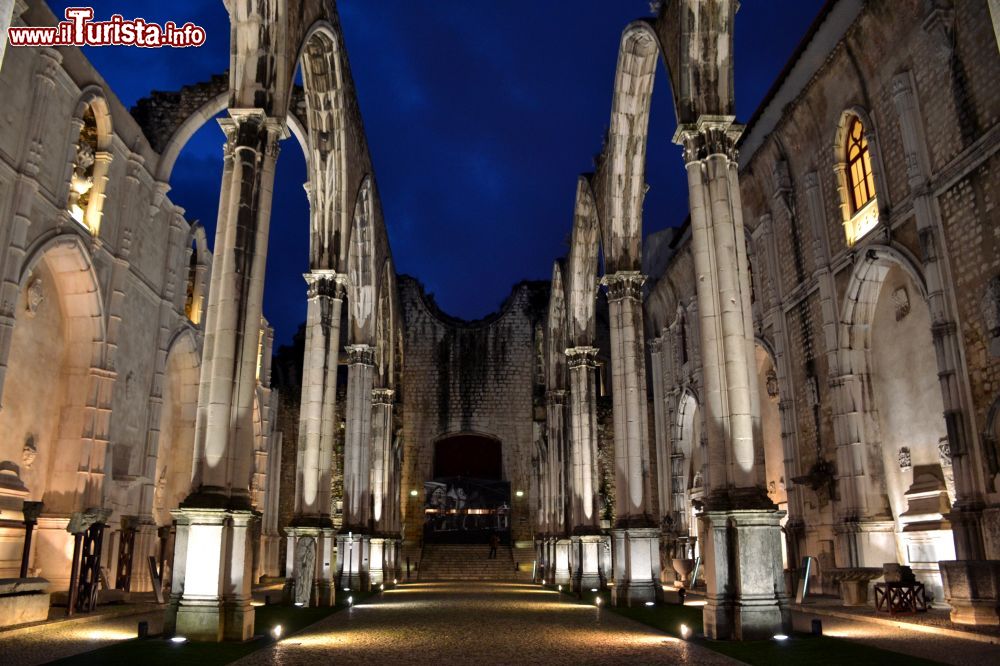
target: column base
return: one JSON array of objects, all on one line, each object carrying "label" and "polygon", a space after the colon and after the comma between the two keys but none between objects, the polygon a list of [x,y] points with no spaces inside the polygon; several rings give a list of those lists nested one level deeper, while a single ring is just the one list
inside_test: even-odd
[{"label": "column base", "polygon": [[332,527],[289,527],[284,529],[287,535],[288,571],[283,589],[283,602],[299,606],[328,607],[333,605],[336,599],[332,565],[335,533]]},{"label": "column base", "polygon": [[705,634],[711,640],[767,640],[780,633],[788,633],[791,628],[791,617],[785,592],[782,566],[780,521],[785,513],[774,508],[709,510],[700,515],[704,531],[703,552],[705,556],[706,604],[703,613]]},{"label": "column base", "polygon": [[336,537],[337,549],[337,587],[343,591],[368,591],[371,587],[369,575],[369,560],[371,536],[366,534],[340,532]]},{"label": "column base", "polygon": [[171,597],[171,605],[166,614],[166,624],[178,635],[194,641],[245,641],[253,636],[254,610],[251,604],[251,581],[252,547],[249,524],[256,517],[252,512],[235,510],[185,507],[172,512],[177,525],[179,547],[174,557],[182,559],[182,595]]},{"label": "column base", "polygon": [[939,562],[943,580],[945,601],[952,607],[950,621],[961,624],[987,626],[1000,626],[1000,560],[955,560]]},{"label": "column base", "polygon": [[371,587],[375,587],[385,582],[387,576],[386,557],[389,545],[389,540],[383,537],[371,537],[369,544],[369,579]]},{"label": "column base", "polygon": [[571,547],[572,545],[570,539],[556,539],[554,548],[555,562],[553,577],[553,584],[560,585],[571,585],[570,567],[569,569]]},{"label": "column base", "polygon": [[601,549],[606,539],[603,535],[583,535],[571,537],[572,547],[576,564],[573,574],[572,586],[575,593],[580,594],[603,588],[605,582],[602,578],[600,565]]},{"label": "column base", "polygon": [[641,528],[612,529],[614,584],[611,597],[614,606],[633,606],[655,601],[659,566],[659,541],[660,529],[641,527]]}]

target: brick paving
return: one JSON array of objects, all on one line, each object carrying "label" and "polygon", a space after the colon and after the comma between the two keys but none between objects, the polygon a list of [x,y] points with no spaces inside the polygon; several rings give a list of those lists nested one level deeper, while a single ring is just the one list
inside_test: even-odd
[{"label": "brick paving", "polygon": [[666,663],[737,664],[724,656],[666,635],[604,609],[567,602],[560,594],[531,585],[483,582],[409,584],[384,593],[383,597],[331,616],[268,649],[254,653],[236,663],[243,665],[327,663],[346,664],[420,664],[445,663],[504,664],[574,664]]}]

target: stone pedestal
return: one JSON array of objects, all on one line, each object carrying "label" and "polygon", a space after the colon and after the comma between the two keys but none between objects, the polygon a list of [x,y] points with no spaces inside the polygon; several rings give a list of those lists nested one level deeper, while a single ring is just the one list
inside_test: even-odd
[{"label": "stone pedestal", "polygon": [[570,539],[563,538],[555,540],[554,557],[554,564],[553,583],[557,585],[570,585],[571,581],[570,570],[569,566],[572,543]]},{"label": "stone pedestal", "polygon": [[341,533],[336,536],[337,546],[337,584],[339,589],[343,591],[366,591],[370,589],[370,580],[369,576],[371,535],[352,533]]},{"label": "stone pedestal", "polygon": [[331,527],[289,527],[285,529],[287,536],[286,563],[286,578],[283,591],[284,602],[305,606],[333,606],[336,597],[333,578],[333,572],[335,533]]},{"label": "stone pedestal", "polygon": [[762,640],[771,638],[774,634],[791,632],[791,621],[782,568],[780,520],[785,513],[775,509],[742,509],[706,510],[700,517],[704,530],[703,552],[705,556],[706,604],[703,614],[705,634],[710,639]]},{"label": "stone pedestal", "polygon": [[47,620],[50,604],[49,583],[45,578],[5,578],[0,580],[0,627],[4,627]]},{"label": "stone pedestal", "polygon": [[600,568],[601,549],[606,538],[602,535],[580,535],[571,537],[574,566],[572,584],[574,592],[579,593],[587,592],[595,588],[603,587]]},{"label": "stone pedestal", "polygon": [[952,608],[950,617],[953,622],[962,624],[1000,626],[1000,560],[953,560],[938,562],[943,579],[945,600]]},{"label": "stone pedestal", "polygon": [[369,578],[371,587],[375,587],[385,582],[387,577],[386,556],[388,548],[389,540],[383,537],[371,537],[369,548]]},{"label": "stone pedestal", "polygon": [[176,635],[199,641],[246,640],[253,636],[254,610],[251,604],[252,544],[249,527],[255,516],[252,512],[221,509],[182,508],[172,512],[177,524],[177,533],[175,549],[174,590],[183,590],[179,596],[172,595],[173,612],[168,612],[168,626],[173,624]]},{"label": "stone pedestal", "polygon": [[612,529],[614,580],[614,587],[612,593],[612,603],[617,606],[628,606],[641,605],[649,601],[655,601],[659,575],[659,540],[660,532],[658,528]]}]

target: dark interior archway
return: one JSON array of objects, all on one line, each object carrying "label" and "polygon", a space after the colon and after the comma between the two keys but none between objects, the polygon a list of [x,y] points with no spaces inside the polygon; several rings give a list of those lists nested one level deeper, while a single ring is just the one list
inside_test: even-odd
[{"label": "dark interior archway", "polygon": [[463,434],[448,437],[435,442],[433,473],[433,478],[452,477],[462,477],[498,481],[503,479],[502,456],[502,446],[499,440],[479,435]]},{"label": "dark interior archway", "polygon": [[449,543],[486,543],[494,533],[506,543],[509,539],[511,503],[509,483],[503,480],[502,443],[494,438],[472,434],[459,434],[440,439],[434,444],[433,480],[425,483],[425,513],[424,536],[425,542]]}]

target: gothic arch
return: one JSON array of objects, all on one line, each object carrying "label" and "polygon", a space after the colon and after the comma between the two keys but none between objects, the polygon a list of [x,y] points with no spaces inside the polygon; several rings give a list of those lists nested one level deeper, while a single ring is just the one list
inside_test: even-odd
[{"label": "gothic arch", "polygon": [[199,349],[192,330],[187,326],[176,332],[168,348],[163,375],[161,411],[159,422],[159,434],[156,451],[152,453],[156,460],[154,487],[153,515],[158,525],[169,525],[173,522],[170,514],[191,491],[194,459],[194,434],[201,364]]},{"label": "gothic arch", "polygon": [[545,336],[546,362],[546,387],[550,390],[565,390],[567,385],[567,373],[566,350],[568,346],[567,339],[567,320],[565,288],[563,282],[563,269],[561,261],[555,261],[553,267],[550,295]]},{"label": "gothic arch", "polygon": [[[210,91],[209,98],[188,115],[178,122],[161,144],[153,135],[155,129],[144,125],[143,130],[150,139],[154,149],[158,151],[160,155],[155,174],[156,182],[169,183],[176,162],[187,143],[205,124],[227,109],[229,99],[228,79],[225,79],[226,87],[220,87],[218,92]],[[305,155],[309,156],[308,131],[306,123],[293,113],[289,113],[286,118],[287,126],[297,140]],[[182,97],[187,94],[192,96],[211,86],[211,82],[188,87],[177,96]],[[141,107],[146,100],[140,100],[137,106]],[[174,103],[184,103],[180,100]]]},{"label": "gothic arch", "polygon": [[106,151],[110,149],[113,135],[113,129],[112,118],[104,89],[98,85],[92,84],[82,89],[74,110],[73,117],[74,121],[81,122],[88,108],[94,113],[97,129],[97,146],[99,150]]},{"label": "gothic arch", "polygon": [[340,41],[334,28],[326,21],[318,21],[308,30],[302,42],[298,57],[302,72],[306,113],[309,128],[306,155],[310,180],[308,185],[312,223],[310,239],[310,268],[315,269],[342,270],[346,257],[346,241],[349,231],[350,219],[347,206],[347,177],[346,140],[344,110],[344,87]]},{"label": "gothic arch", "polygon": [[656,31],[647,21],[635,21],[625,28],[620,43],[608,140],[603,153],[601,169],[608,171],[602,180],[602,191],[596,194],[601,201],[604,248],[608,273],[641,269],[642,206],[646,188],[644,176],[649,114],[657,60],[662,52]]},{"label": "gothic arch", "polygon": [[373,181],[368,175],[362,182],[356,199],[351,232],[348,240],[350,247],[348,262],[348,288],[349,322],[352,343],[373,343],[376,292],[374,218],[373,211],[374,205]]},{"label": "gothic arch", "polygon": [[566,277],[567,307],[569,342],[575,346],[590,346],[595,337],[595,310],[598,284],[599,254],[602,242],[601,229],[596,202],[589,177],[580,175],[577,184],[568,272]]},{"label": "gothic arch", "polygon": [[398,305],[395,298],[396,288],[394,267],[390,258],[384,262],[381,278],[379,283],[377,309],[375,325],[375,353],[377,376],[376,385],[385,388],[395,388],[396,382],[396,334]]}]

